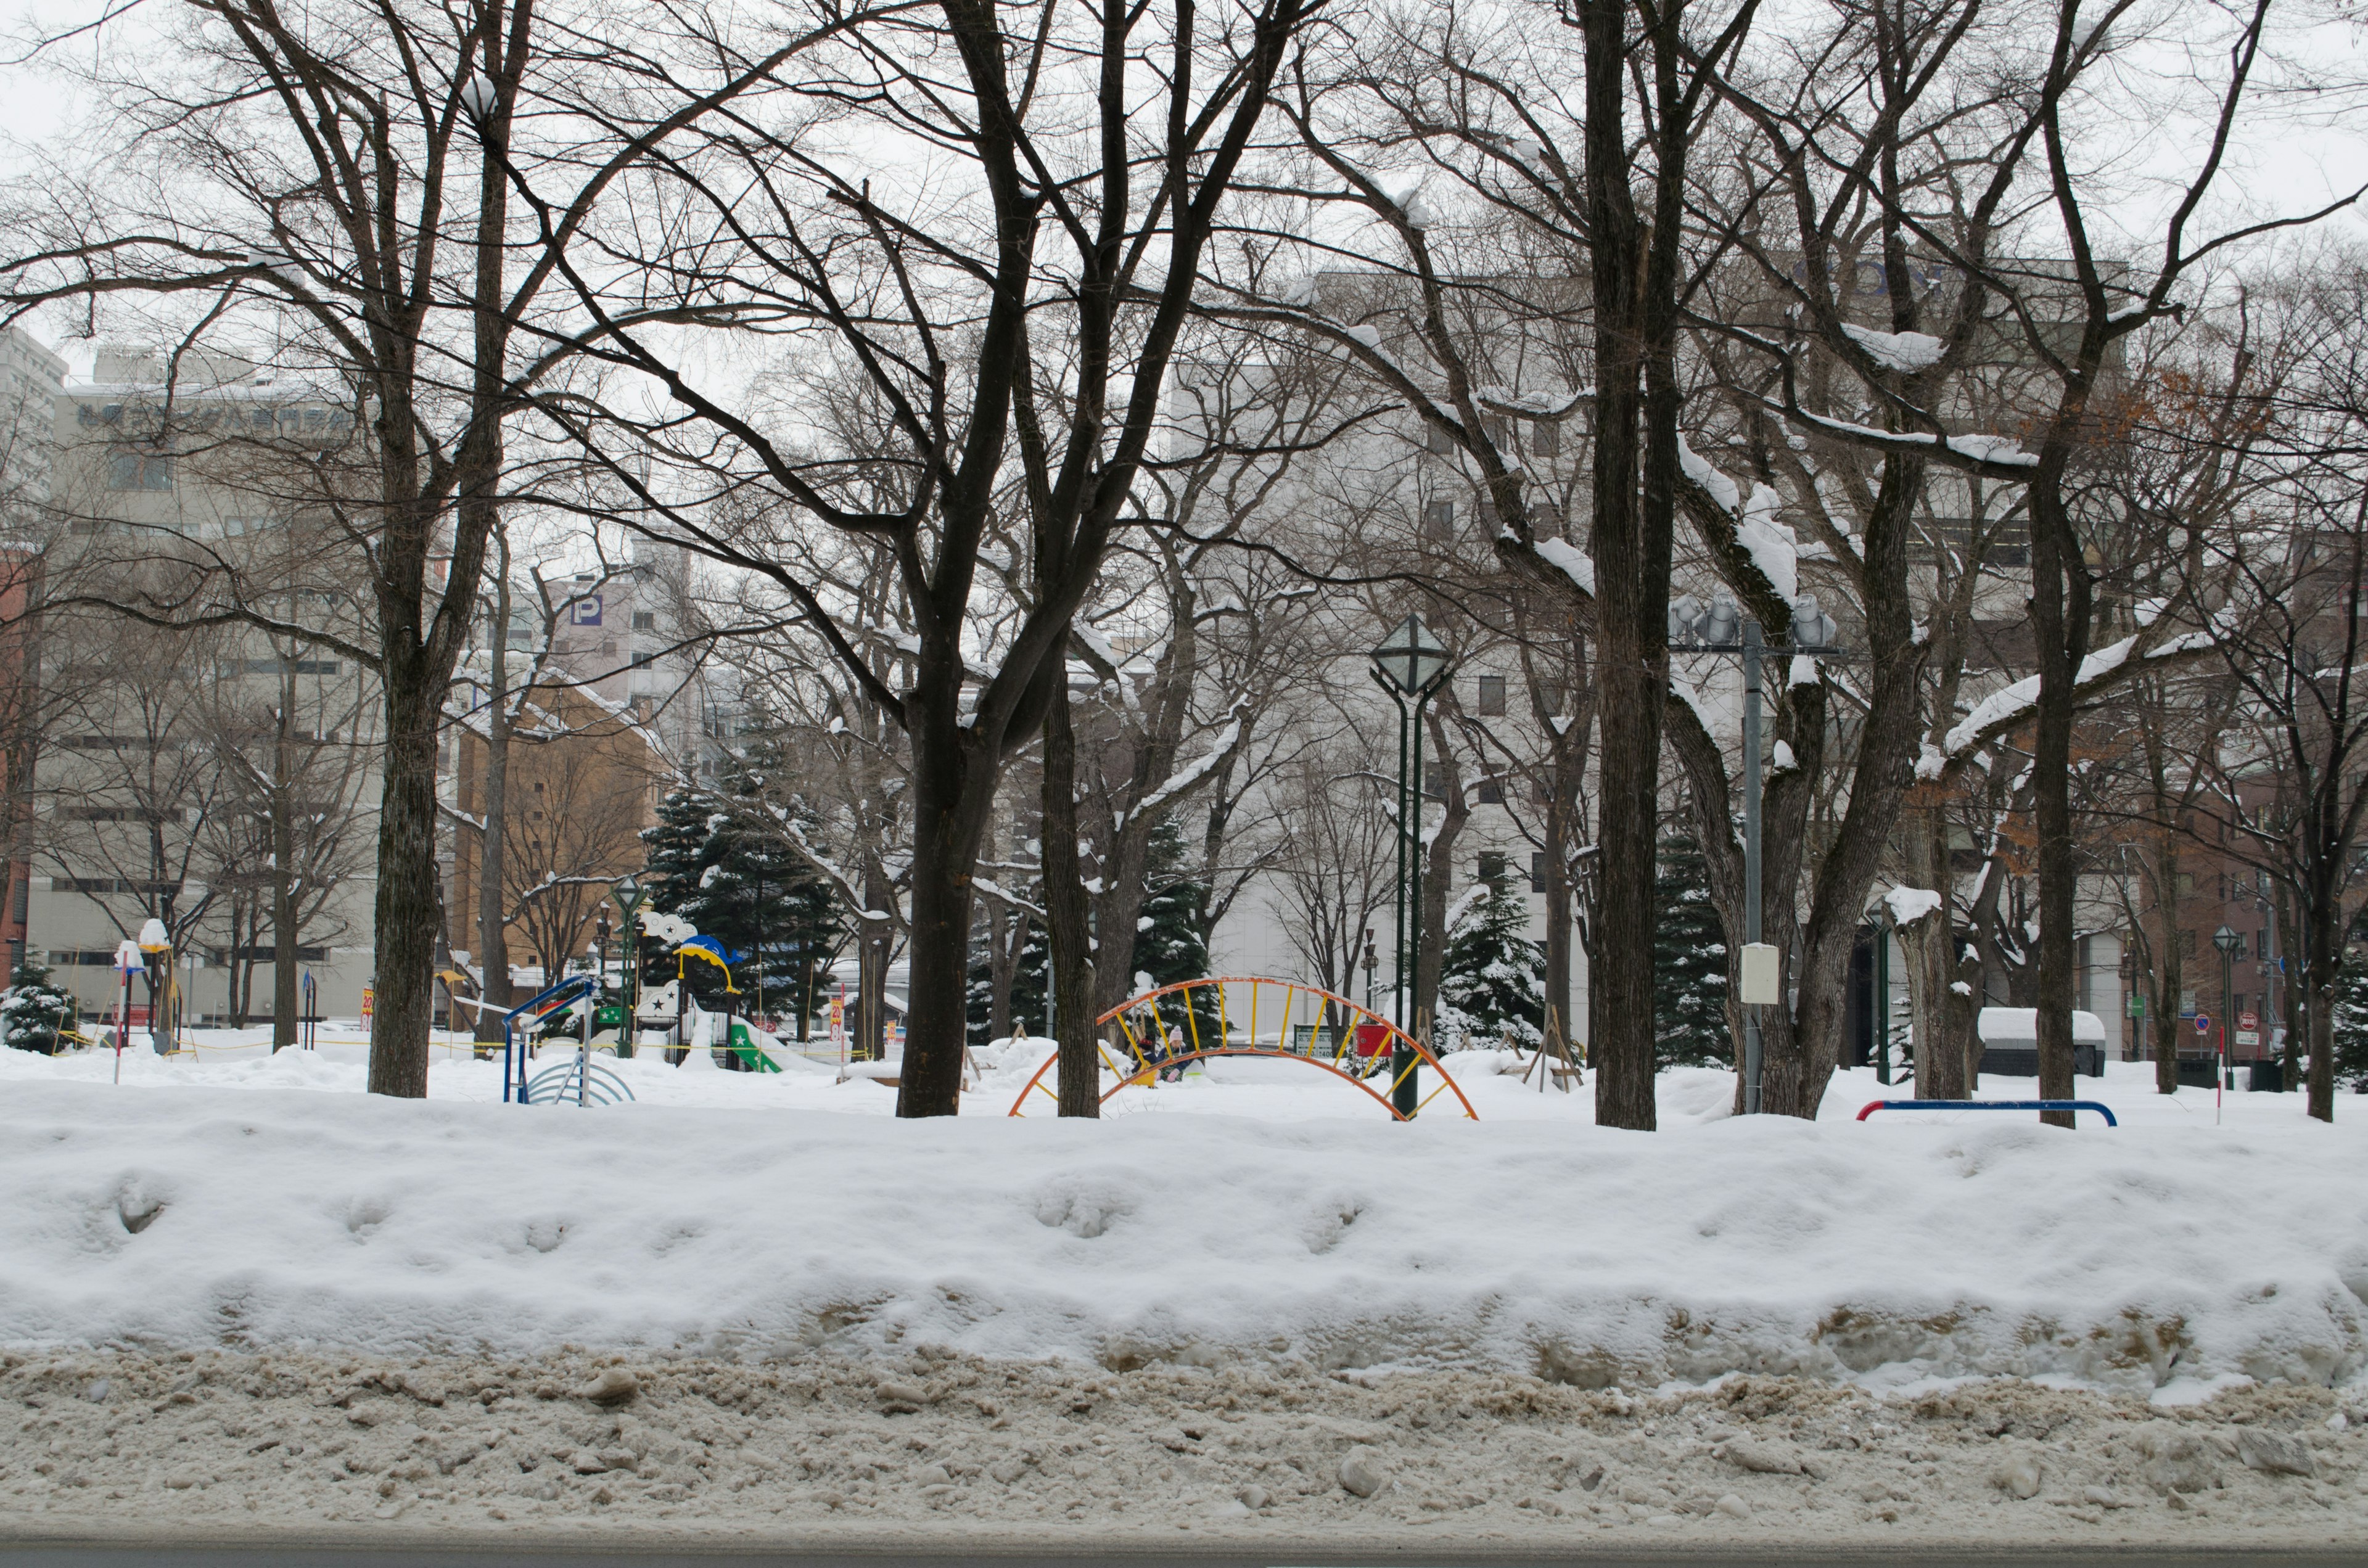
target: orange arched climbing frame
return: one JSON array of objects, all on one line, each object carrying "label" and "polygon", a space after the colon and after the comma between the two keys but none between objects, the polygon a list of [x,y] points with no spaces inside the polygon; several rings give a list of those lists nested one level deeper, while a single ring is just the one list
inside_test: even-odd
[{"label": "orange arched climbing frame", "polygon": [[[1392,1059],[1401,1042],[1417,1058],[1406,1072],[1428,1063],[1441,1082],[1417,1108],[1417,1112],[1443,1093],[1451,1093],[1467,1119],[1478,1119],[1469,1100],[1428,1047],[1364,1007],[1324,989],[1261,977],[1227,976],[1195,979],[1154,989],[1118,1006],[1095,1021],[1098,1028],[1117,1021],[1125,1037],[1133,1065],[1124,1066],[1103,1046],[1104,1062],[1120,1081],[1100,1096],[1104,1104],[1122,1089],[1151,1082],[1161,1070],[1211,1058],[1258,1058],[1289,1061],[1316,1067],[1357,1086],[1396,1119],[1405,1120],[1389,1094],[1375,1089],[1365,1074],[1347,1070],[1343,1063]],[[1346,1023],[1327,1056],[1290,1049],[1292,1027],[1311,1022],[1295,1017],[1303,1009],[1327,1006]],[[1204,1041],[1199,1035],[1199,1012],[1190,993],[1214,988],[1219,1017],[1215,1040]],[[1007,1114],[1023,1117],[1033,1093],[1058,1099],[1043,1081],[1057,1061],[1057,1052],[1039,1066]],[[1250,1005],[1244,1043],[1233,1042],[1227,988],[1248,987]],[[1160,1017],[1159,999],[1181,994],[1182,1030],[1174,1029]],[[1163,1045],[1184,1045],[1154,1056],[1144,1049],[1146,1032]],[[1275,1021],[1273,1043],[1261,1042],[1261,1011]],[[1262,1009],[1262,999],[1275,990],[1283,993],[1276,1006]]]}]

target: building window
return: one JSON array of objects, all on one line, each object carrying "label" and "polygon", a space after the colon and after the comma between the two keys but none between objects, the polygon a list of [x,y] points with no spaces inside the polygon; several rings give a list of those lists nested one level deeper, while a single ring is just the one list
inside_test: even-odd
[{"label": "building window", "polygon": [[1484,882],[1493,884],[1507,876],[1508,861],[1506,855],[1497,852],[1484,852],[1477,857],[1477,868],[1479,879]]},{"label": "building window", "polygon": [[2183,957],[2192,958],[2197,954],[2197,933],[2192,927],[2180,932],[2180,951]]},{"label": "building window", "polygon": [[655,612],[646,611],[636,611],[632,613],[632,626],[633,631],[655,631]]},{"label": "building window", "polygon": [[654,653],[643,652],[634,653],[631,660],[631,667],[637,669],[652,666],[656,656]]},{"label": "building window", "polygon": [[1423,537],[1429,541],[1444,542],[1452,536],[1455,508],[1453,501],[1441,499],[1425,502],[1421,515]]},{"label": "building window", "polygon": [[1481,804],[1501,805],[1504,801],[1504,789],[1501,781],[1492,778],[1482,781],[1477,788],[1476,800]]},{"label": "building window", "polygon": [[1560,425],[1556,420],[1541,419],[1534,422],[1531,434],[1531,449],[1534,455],[1549,459],[1559,457],[1561,449]]},{"label": "building window", "polygon": [[1542,851],[1532,851],[1530,860],[1530,891],[1534,893],[1544,893],[1547,890],[1547,869],[1545,854]]},{"label": "building window", "polygon": [[1543,712],[1549,716],[1561,716],[1565,714],[1566,687],[1563,682],[1541,681],[1534,686],[1534,692]]},{"label": "building window", "polygon": [[1448,431],[1441,426],[1426,423],[1425,441],[1428,451],[1434,455],[1446,456],[1454,450],[1454,444]]},{"label": "building window", "polygon": [[173,459],[168,455],[140,449],[118,449],[108,453],[105,465],[105,487],[111,491],[170,491],[174,484]]},{"label": "building window", "polygon": [[1480,716],[1504,716],[1507,710],[1507,678],[1502,676],[1483,675],[1477,677],[1476,706]]}]

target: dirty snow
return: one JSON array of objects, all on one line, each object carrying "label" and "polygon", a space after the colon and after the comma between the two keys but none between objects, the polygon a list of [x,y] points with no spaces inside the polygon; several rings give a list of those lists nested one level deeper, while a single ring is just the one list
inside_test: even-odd
[{"label": "dirty snow", "polygon": [[[1363,1090],[1292,1062],[1222,1062],[1179,1084],[1121,1091],[1100,1124],[1004,1116],[1047,1048],[1027,1040],[983,1051],[961,1119],[895,1122],[893,1089],[817,1062],[767,1075],[617,1062],[640,1099],[608,1108],[500,1106],[496,1065],[444,1052],[424,1104],[366,1096],[359,1041],[276,1056],[244,1046],[177,1059],[43,1058],[0,1052],[10,1125],[0,1150],[0,1410],[28,1437],[0,1452],[0,1528],[263,1527],[332,1518],[407,1527],[603,1519],[669,1528],[1084,1530],[1555,1539],[1600,1529],[1770,1540],[1839,1535],[2167,1540],[2358,1526],[2356,1429],[2325,1426],[2359,1387],[2368,1220],[2353,1203],[2263,1204],[2260,1191],[2350,1192],[2368,1138],[2304,1119],[2297,1096],[2211,1094],[2152,1095],[2147,1064],[2116,1062],[2081,1090],[2114,1103],[2123,1127],[2059,1132],[2019,1114],[1850,1117],[1885,1090],[1862,1069],[1838,1076],[1818,1122],[1731,1117],[1732,1077],[1697,1069],[1663,1074],[1659,1134],[1595,1128],[1589,1092],[1543,1093],[1503,1051],[1449,1057],[1478,1121],[1438,1100],[1412,1127],[1389,1123]],[[1353,1449],[1370,1455],[1370,1496],[1341,1484]],[[2028,1082],[1986,1078],[1986,1095],[2018,1098]]]}]

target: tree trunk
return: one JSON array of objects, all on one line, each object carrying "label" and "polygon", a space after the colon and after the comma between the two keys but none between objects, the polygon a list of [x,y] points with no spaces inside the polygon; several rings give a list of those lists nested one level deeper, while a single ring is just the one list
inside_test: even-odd
[{"label": "tree trunk", "polygon": [[280,715],[275,732],[273,782],[269,801],[273,864],[271,881],[273,936],[273,1051],[296,1044],[299,1037],[298,922],[294,888],[293,771],[290,756],[290,711],[294,697],[292,676],[283,676]]},{"label": "tree trunk", "polygon": [[375,991],[368,1088],[372,1093],[406,1097],[427,1096],[435,933],[442,915],[436,855],[436,745],[445,682],[432,679],[425,652],[405,629],[398,628],[387,650],[383,674],[386,725],[378,856]]},{"label": "tree trunk", "polygon": [[1098,993],[1094,943],[1088,926],[1089,902],[1081,873],[1077,824],[1075,745],[1064,660],[1056,659],[1047,677],[1059,683],[1050,699],[1043,725],[1044,760],[1042,774],[1041,866],[1052,972],[1050,989],[1054,1015],[1058,1116],[1099,1117],[1100,1074],[1095,1021]]},{"label": "tree trunk", "polygon": [[1573,900],[1568,868],[1570,830],[1569,807],[1558,768],[1550,773],[1549,798],[1542,830],[1546,935],[1544,946],[1545,1005],[1566,1041],[1571,1033],[1573,979]]},{"label": "tree trunk", "polygon": [[1907,976],[1915,1069],[1914,1094],[1917,1098],[1949,1099],[1963,1097],[1958,1074],[1961,1060],[1953,1050],[1944,1049],[1948,968],[1944,960],[1951,944],[1945,905],[1919,919],[1896,926]]},{"label": "tree trunk", "polygon": [[[2052,440],[2029,491],[2032,573],[2032,604],[2040,670],[2032,779],[2036,831],[2040,937],[2036,989],[2039,1095],[2044,1099],[2069,1099],[2077,1093],[2071,1027],[2076,994],[2076,907],[2078,859],[2073,834],[2069,752],[2074,721],[2074,686],[2089,641],[2091,584],[2063,496],[2066,443]],[[2075,1119],[2069,1111],[2042,1112],[2044,1123],[2069,1129]]]},{"label": "tree trunk", "polygon": [[475,911],[477,955],[483,972],[482,1000],[487,1005],[478,1010],[474,1037],[479,1042],[499,1044],[504,1037],[503,1013],[514,1004],[507,940],[506,899],[506,837],[507,777],[510,732],[507,679],[507,644],[511,608],[508,551],[505,547],[497,554],[490,671],[480,801],[481,821]]},{"label": "tree trunk", "polygon": [[[905,694],[914,835],[906,1036],[897,1113],[902,1118],[958,1115],[966,1029],[966,980],[973,902],[972,879],[992,813],[998,769],[996,759],[973,753],[976,738],[960,709],[961,676],[959,653],[925,637],[913,687]],[[1057,649],[1050,657],[1057,673],[1062,668]]]},{"label": "tree trunk", "polygon": [[2307,1115],[2322,1121],[2332,1122],[2334,1084],[2332,1024],[2343,954],[2343,922],[2340,909],[2342,857],[2317,856],[2305,864],[2303,915],[2309,949],[2304,967],[2308,979],[2309,1058],[2307,1071]]},{"label": "tree trunk", "polygon": [[1629,187],[1635,171],[1624,128],[1632,60],[1624,0],[1582,0],[1577,5],[1584,43],[1586,202],[1589,221],[1597,398],[1590,482],[1593,556],[1598,569],[1598,662],[1600,689],[1599,928],[1591,964],[1588,1029],[1598,1123],[1645,1131],[1656,1127],[1653,972],[1661,702],[1666,682],[1667,551],[1656,562],[1639,502],[1644,414],[1644,312],[1640,297],[1647,244]]},{"label": "tree trunk", "polygon": [[2156,835],[2157,857],[2155,914],[2158,926],[2154,945],[2159,957],[2153,1022],[2154,1048],[2157,1093],[2174,1095],[2180,1087],[2178,1067],[2180,989],[2183,978],[2178,915],[2177,849],[2172,829],[2165,827]]}]

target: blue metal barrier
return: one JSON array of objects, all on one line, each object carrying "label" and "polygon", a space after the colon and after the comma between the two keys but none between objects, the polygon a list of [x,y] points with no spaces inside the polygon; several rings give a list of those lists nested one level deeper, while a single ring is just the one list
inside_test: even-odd
[{"label": "blue metal barrier", "polygon": [[503,1103],[527,1103],[527,1058],[525,1043],[519,1037],[518,1027],[521,1019],[531,1021],[563,1004],[596,991],[598,982],[593,974],[578,974],[564,979],[504,1015],[505,1042]]},{"label": "blue metal barrier", "polygon": [[1863,1122],[1876,1110],[2002,1110],[2070,1111],[2089,1110],[2101,1115],[2109,1126],[2118,1127],[2117,1119],[2110,1108],[2098,1101],[2082,1099],[2056,1100],[1877,1100],[1865,1105],[1855,1119]]}]

